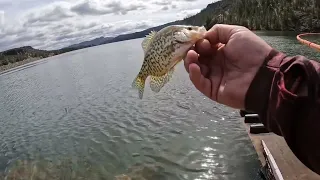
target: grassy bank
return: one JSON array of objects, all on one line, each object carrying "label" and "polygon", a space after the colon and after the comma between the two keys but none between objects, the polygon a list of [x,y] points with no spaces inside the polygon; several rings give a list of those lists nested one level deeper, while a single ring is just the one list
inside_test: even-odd
[{"label": "grassy bank", "polygon": [[35,57],[33,58],[28,58],[24,60],[13,63],[10,63],[6,65],[0,66],[0,73],[11,69],[17,67],[24,65],[28,63],[29,63],[42,59],[39,57]]}]

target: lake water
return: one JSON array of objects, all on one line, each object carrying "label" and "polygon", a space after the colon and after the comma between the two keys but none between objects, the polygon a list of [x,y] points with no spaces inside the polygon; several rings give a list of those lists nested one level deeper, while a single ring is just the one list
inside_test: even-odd
[{"label": "lake water", "polygon": [[[48,58],[39,65],[8,73],[0,76],[0,131],[1,135],[0,144],[0,169],[3,177],[9,173],[12,180],[13,175],[43,179],[114,179],[115,175],[126,174],[139,180],[143,177],[148,180],[217,179],[258,180],[259,161],[251,143],[242,125],[238,111],[218,104],[206,98],[192,86],[181,62],[178,67],[172,80],[157,94],[153,93],[147,84],[143,100],[139,100],[137,91],[131,88],[132,81],[141,67],[143,53],[140,45],[142,38],[84,49]],[[289,36],[281,34],[256,32],[264,39],[278,49],[291,55],[302,54],[310,57],[319,58],[319,54],[296,41],[295,36]]]}]

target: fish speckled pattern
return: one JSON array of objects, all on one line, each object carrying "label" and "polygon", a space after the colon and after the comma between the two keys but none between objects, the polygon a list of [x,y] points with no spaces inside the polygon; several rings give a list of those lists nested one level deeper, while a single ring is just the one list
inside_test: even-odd
[{"label": "fish speckled pattern", "polygon": [[150,75],[151,77],[150,86],[152,91],[156,92],[160,92],[161,88],[170,80],[174,72],[174,66],[178,63],[183,59],[187,52],[198,40],[203,39],[206,30],[204,27],[181,25],[174,25],[163,28],[158,32],[153,31],[148,35],[145,38],[142,43],[142,47],[144,51],[144,60],[141,68],[137,76],[131,86],[139,90],[139,98],[142,99],[146,80]]}]

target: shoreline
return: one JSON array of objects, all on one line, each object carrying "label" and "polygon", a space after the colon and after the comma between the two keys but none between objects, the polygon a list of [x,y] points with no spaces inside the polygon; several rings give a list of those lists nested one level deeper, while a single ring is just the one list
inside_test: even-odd
[{"label": "shoreline", "polygon": [[0,66],[0,75],[20,67],[20,66],[22,67],[27,64],[30,63],[34,62],[38,60],[44,59],[45,58],[36,57],[32,57],[21,61],[13,63],[10,63],[6,65]]},{"label": "shoreline", "polygon": [[[0,75],[15,69],[19,68],[20,66],[23,67],[24,65],[46,58],[40,57],[31,57],[24,60],[18,62],[12,63],[8,63],[10,64],[0,66]],[[296,31],[292,31],[288,30],[289,31],[273,30],[258,30],[250,29],[250,31],[251,31],[259,36],[260,33],[268,32],[270,33],[274,32],[273,33],[282,35],[288,33],[289,33],[289,36],[295,36],[301,32]],[[112,44],[117,42],[128,41],[126,40],[122,40],[120,41],[112,42],[104,44],[96,45],[97,46],[99,46],[108,44]],[[75,51],[80,50],[92,47],[96,47],[94,46],[89,46],[91,47],[78,48],[80,49],[72,50]],[[135,38],[129,39],[127,40],[132,40],[142,38],[144,37],[138,37],[140,38]],[[69,53],[67,52],[63,53],[60,54],[62,54]],[[52,55],[55,56],[60,55],[58,54],[56,55]],[[73,52],[72,51],[68,51],[71,52]],[[53,56],[48,56],[51,57]]]}]

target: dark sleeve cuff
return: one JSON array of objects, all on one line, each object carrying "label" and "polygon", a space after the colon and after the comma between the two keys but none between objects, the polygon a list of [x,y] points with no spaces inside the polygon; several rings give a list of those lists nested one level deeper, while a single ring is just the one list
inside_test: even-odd
[{"label": "dark sleeve cuff", "polygon": [[282,135],[281,129],[278,124],[276,120],[276,116],[269,113],[274,111],[277,107],[277,102],[278,98],[273,98],[279,91],[278,86],[283,74],[281,73],[284,71],[294,62],[294,58],[289,58],[283,53],[277,51],[273,49],[266,58],[263,64],[258,71],[249,88],[246,95],[245,102],[245,110],[259,114],[260,119],[267,129],[272,132],[278,135]]},{"label": "dark sleeve cuff", "polygon": [[278,71],[281,64],[286,55],[273,49],[269,54],[265,60],[263,65],[260,68],[252,82],[247,92],[245,100],[245,109],[248,111],[256,113],[262,113],[266,110],[269,98],[271,88],[274,81],[274,77],[276,72]]}]

